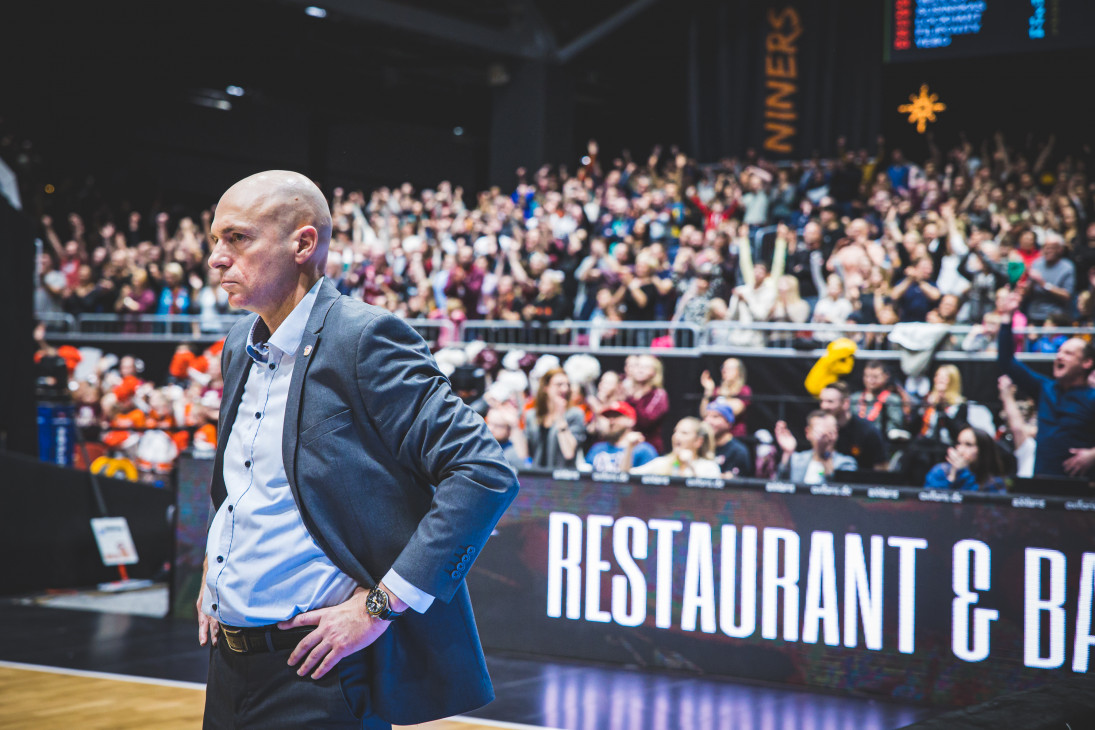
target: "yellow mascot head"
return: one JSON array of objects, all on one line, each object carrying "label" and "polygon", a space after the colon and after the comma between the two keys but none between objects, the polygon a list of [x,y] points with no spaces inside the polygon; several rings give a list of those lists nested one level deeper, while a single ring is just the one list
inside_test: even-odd
[{"label": "yellow mascot head", "polygon": [[815,397],[819,397],[821,392],[825,387],[851,372],[854,366],[857,345],[851,340],[847,338],[839,338],[828,345],[826,353],[815,363],[805,379],[805,387],[808,392]]}]

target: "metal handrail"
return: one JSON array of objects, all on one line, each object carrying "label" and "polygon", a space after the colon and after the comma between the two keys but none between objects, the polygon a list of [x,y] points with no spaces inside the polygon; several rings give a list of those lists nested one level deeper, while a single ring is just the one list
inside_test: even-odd
[{"label": "metal handrail", "polygon": [[[494,320],[469,320],[459,323],[446,319],[417,318],[404,320],[433,347],[479,341],[497,350],[519,349],[548,353],[593,352],[627,354],[650,351],[652,347],[661,355],[680,356],[703,354],[757,354],[813,357],[833,339],[846,336],[856,342],[861,352],[885,359],[896,358],[900,351],[887,340],[895,326],[850,324],[716,321],[701,325],[677,321],[621,322],[560,320],[546,323]],[[71,340],[162,340],[172,342],[220,338],[243,315],[161,315],[71,314],[40,312],[35,317],[46,323],[49,334]],[[953,325],[948,328],[949,343],[935,355],[939,360],[992,359],[995,354],[960,350],[961,341],[976,325]],[[1017,336],[1038,337],[1047,335],[1094,336],[1095,327],[1027,327],[1014,330]],[[1026,360],[1052,359],[1052,354],[1019,353]]]},{"label": "metal handrail", "polygon": [[645,322],[600,322],[565,320],[546,323],[485,320],[467,320],[462,325],[463,342],[481,342],[497,350],[521,349],[542,352],[566,352],[583,351],[628,353],[662,347],[694,352],[701,336],[701,328],[692,323],[659,321]]},{"label": "metal handrail", "polygon": [[78,326],[76,317],[70,314],[58,312],[36,312],[36,319],[46,325],[46,331],[50,333],[69,333],[77,330]]}]

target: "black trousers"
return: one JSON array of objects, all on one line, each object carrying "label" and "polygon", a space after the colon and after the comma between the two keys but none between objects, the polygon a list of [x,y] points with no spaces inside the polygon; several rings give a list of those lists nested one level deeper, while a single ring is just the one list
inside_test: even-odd
[{"label": "black trousers", "polygon": [[363,686],[363,678],[355,670],[356,663],[345,660],[319,680],[296,675],[296,668],[287,664],[291,650],[242,655],[231,652],[222,637],[217,646],[211,648],[203,726],[207,730],[254,728],[296,730],[300,728],[352,728],[356,730],[391,730],[390,724],[367,712],[367,687]]}]

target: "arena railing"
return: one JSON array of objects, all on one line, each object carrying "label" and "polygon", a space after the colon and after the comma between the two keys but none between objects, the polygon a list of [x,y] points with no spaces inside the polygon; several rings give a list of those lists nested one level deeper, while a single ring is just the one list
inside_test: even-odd
[{"label": "arena railing", "polygon": [[[160,340],[177,344],[196,340],[215,341],[225,336],[242,315],[237,314],[219,315],[140,315],[88,314],[74,316],[69,314],[36,312],[37,320],[46,324],[47,334],[57,339],[69,341],[136,341]],[[442,346],[456,341],[459,335],[459,327],[451,320],[422,318],[405,320],[433,346]]]},{"label": "arena railing", "polygon": [[[747,324],[723,321],[707,323],[703,328],[699,349],[707,353],[745,354],[763,352],[767,356],[777,355],[814,357],[831,342],[839,338],[846,338],[855,342],[860,358],[866,354],[879,359],[897,359],[905,349],[891,341],[889,335],[899,327],[917,327],[926,332],[937,326],[926,323],[903,323],[899,325],[863,325],[812,323],[778,323],[756,322]],[[963,350],[963,342],[976,325],[951,325],[946,327],[946,333],[934,347],[937,360],[995,359],[995,351]],[[1025,327],[1015,331],[1015,335],[1030,339],[1057,335],[1090,337],[1095,334],[1095,329],[1076,327]],[[1052,359],[1054,354],[1021,352],[1022,357],[1030,359]]]},{"label": "arena railing", "polygon": [[695,352],[701,336],[701,327],[690,323],[674,322],[598,322],[565,320],[547,323],[474,320],[467,320],[462,325],[461,334],[463,342],[481,342],[497,350],[526,350],[548,353],[597,352],[617,352],[623,354],[649,351],[653,348],[668,351],[679,348],[687,352]]},{"label": "arena railing", "polygon": [[240,315],[207,315],[85,314],[78,316],[76,332],[80,339],[95,340],[125,339],[132,340],[161,340],[177,342],[199,339],[215,340],[226,334]]},{"label": "arena railing", "polygon": [[[894,326],[805,323],[743,323],[719,321],[701,325],[684,322],[597,322],[568,320],[540,323],[487,320],[469,320],[459,323],[446,319],[419,318],[406,320],[433,348],[477,341],[499,351],[520,350],[559,354],[590,352],[625,355],[653,351],[661,356],[732,355],[755,355],[816,358],[832,340],[844,336],[856,342],[860,358],[867,355],[884,360],[898,359],[903,351],[888,339]],[[60,341],[162,340],[166,342],[213,341],[222,338],[241,315],[133,315],[37,313],[37,318],[46,324],[48,336]],[[973,325],[951,325],[936,351],[936,360],[994,359],[994,352],[966,352],[960,347]],[[1015,332],[1029,339],[1056,335],[1092,337],[1095,329],[1072,327],[1029,327]],[[1022,353],[1023,359],[1052,359],[1052,354]]]},{"label": "arena railing", "polygon": [[78,331],[78,325],[77,318],[70,314],[64,313],[42,312],[36,314],[37,320],[45,325],[47,334],[68,334]]}]

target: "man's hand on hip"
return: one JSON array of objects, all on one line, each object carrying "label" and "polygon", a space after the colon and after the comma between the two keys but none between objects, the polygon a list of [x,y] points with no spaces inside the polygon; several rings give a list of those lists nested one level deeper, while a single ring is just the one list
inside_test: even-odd
[{"label": "man's hand on hip", "polygon": [[368,614],[365,607],[367,590],[358,588],[350,599],[339,605],[301,613],[290,620],[278,623],[278,628],[285,629],[316,625],[316,629],[302,639],[289,657],[288,664],[293,667],[304,659],[297,671],[298,676],[307,676],[310,672],[313,679],[320,679],[342,659],[370,645],[383,634],[391,622],[380,620]]},{"label": "man's hand on hip", "polygon": [[199,627],[198,637],[200,646],[205,646],[208,641],[212,641],[213,646],[217,645],[219,633],[219,622],[203,612],[203,600],[207,567],[207,561],[203,567],[203,574],[201,588],[196,603]]}]

